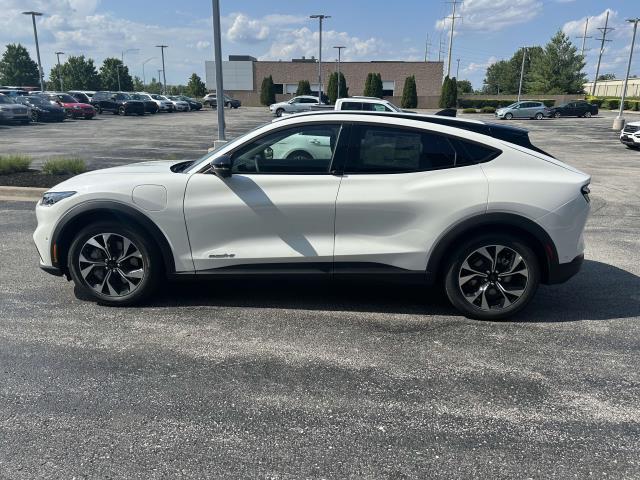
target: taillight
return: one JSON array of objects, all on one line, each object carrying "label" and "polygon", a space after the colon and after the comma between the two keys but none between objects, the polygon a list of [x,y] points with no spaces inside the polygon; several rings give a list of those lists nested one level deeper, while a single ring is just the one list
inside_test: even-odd
[{"label": "taillight", "polygon": [[589,195],[591,192],[590,188],[590,184],[586,184],[581,187],[581,192],[583,196],[588,203],[590,202],[590,198]]}]

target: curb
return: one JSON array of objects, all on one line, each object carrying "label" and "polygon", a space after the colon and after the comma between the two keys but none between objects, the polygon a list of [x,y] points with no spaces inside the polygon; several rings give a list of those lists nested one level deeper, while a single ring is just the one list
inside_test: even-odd
[{"label": "curb", "polygon": [[0,186],[0,200],[5,201],[14,201],[35,202],[41,199],[43,193],[49,189],[46,188],[22,187]]}]

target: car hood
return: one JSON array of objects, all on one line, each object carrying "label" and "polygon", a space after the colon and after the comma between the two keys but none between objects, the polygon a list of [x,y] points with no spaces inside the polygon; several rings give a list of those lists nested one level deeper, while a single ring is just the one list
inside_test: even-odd
[{"label": "car hood", "polygon": [[128,174],[151,173],[167,173],[172,165],[182,162],[183,160],[179,161],[173,160],[159,160],[157,161],[148,161],[136,163],[92,171],[88,172],[82,175],[118,174]]}]

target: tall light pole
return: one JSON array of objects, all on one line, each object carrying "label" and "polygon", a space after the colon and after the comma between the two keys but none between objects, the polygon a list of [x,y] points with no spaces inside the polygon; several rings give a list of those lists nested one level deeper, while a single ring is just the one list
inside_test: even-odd
[{"label": "tall light pole", "polygon": [[118,83],[118,91],[121,91],[120,74],[120,65],[116,64],[117,75]]},{"label": "tall light pole", "polygon": [[640,21],[640,17],[631,19],[627,19],[627,22],[634,24],[633,34],[630,52],[628,65],[621,97],[620,110],[618,117],[614,118],[613,129],[616,130],[621,130],[625,125],[625,120],[623,116],[624,109],[624,105],[632,61],[638,24]]},{"label": "tall light pole", "polygon": [[309,17],[310,18],[315,19],[316,17],[319,21],[319,47],[318,70],[318,103],[321,104],[322,102],[322,40],[322,24],[324,19],[332,18],[330,16],[322,14],[316,14]]},{"label": "tall light pole", "polygon": [[459,79],[460,60],[459,58],[456,60],[457,62],[456,79]]},{"label": "tall light pole", "polygon": [[55,52],[55,53],[57,57],[58,71],[60,87],[60,92],[64,91],[63,84],[62,74],[60,60],[60,55],[64,55],[64,52],[58,51],[59,52]]},{"label": "tall light pole", "polygon": [[216,74],[216,91],[218,134],[218,141],[223,142],[226,140],[225,135],[224,109],[225,103],[223,84],[223,73],[222,64],[221,41],[220,12],[219,0],[212,0],[213,18],[214,53],[214,58]]},{"label": "tall light pole", "polygon": [[45,91],[44,84],[44,73],[42,68],[39,47],[36,24],[35,19],[36,16],[42,16],[43,14],[39,12],[31,11],[21,12],[26,15],[31,15],[32,19],[36,48],[38,64],[41,91]]},{"label": "tall light pole", "polygon": [[139,49],[137,48],[133,48],[131,49],[123,50],[121,53],[121,61],[124,66],[124,56],[126,53],[133,52],[139,52]]},{"label": "tall light pole", "polygon": [[145,64],[157,57],[150,57],[142,63],[143,82],[143,85],[146,85],[145,68]]},{"label": "tall light pole", "polygon": [[341,54],[341,50],[347,48],[344,46],[334,46],[333,48],[337,49],[338,51],[337,75],[337,99],[341,98],[340,95],[340,70]]},{"label": "tall light pole", "polygon": [[162,62],[163,85],[163,94],[166,94],[166,74],[164,56],[164,49],[169,47],[166,45],[156,45],[156,47],[161,48]]},{"label": "tall light pole", "polygon": [[519,85],[517,101],[519,102],[521,98],[521,96],[523,81],[525,62],[527,51],[527,47],[523,47],[522,52],[523,50],[523,55],[521,68]]}]

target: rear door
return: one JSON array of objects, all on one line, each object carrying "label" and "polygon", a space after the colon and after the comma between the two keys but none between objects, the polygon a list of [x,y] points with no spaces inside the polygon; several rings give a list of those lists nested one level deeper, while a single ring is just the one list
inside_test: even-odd
[{"label": "rear door", "polygon": [[430,130],[376,124],[357,124],[352,127],[350,147],[336,204],[335,271],[425,272],[428,253],[438,238],[459,219],[485,212],[488,192],[487,181],[479,165],[469,159],[495,154],[494,150]]}]

